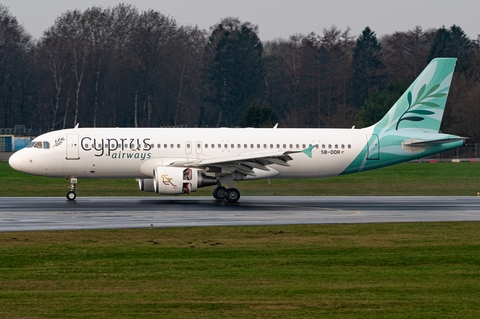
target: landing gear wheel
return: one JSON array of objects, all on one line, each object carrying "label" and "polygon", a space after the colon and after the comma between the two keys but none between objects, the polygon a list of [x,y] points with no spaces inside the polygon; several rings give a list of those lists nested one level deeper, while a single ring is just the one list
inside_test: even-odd
[{"label": "landing gear wheel", "polygon": [[222,186],[221,186],[214,188],[212,192],[213,197],[218,200],[225,200],[227,197],[228,193],[226,188]]},{"label": "landing gear wheel", "polygon": [[227,190],[227,195],[226,200],[231,203],[233,203],[237,202],[240,198],[240,192],[235,188],[231,188]]},{"label": "landing gear wheel", "polygon": [[76,193],[73,191],[69,191],[68,193],[67,191],[66,198],[70,201],[72,201],[76,199]]},{"label": "landing gear wheel", "polygon": [[76,199],[76,194],[75,192],[77,181],[78,183],[77,178],[73,177],[71,177],[69,178],[70,184],[70,190],[71,191],[67,192],[66,197],[69,201],[72,201]]}]

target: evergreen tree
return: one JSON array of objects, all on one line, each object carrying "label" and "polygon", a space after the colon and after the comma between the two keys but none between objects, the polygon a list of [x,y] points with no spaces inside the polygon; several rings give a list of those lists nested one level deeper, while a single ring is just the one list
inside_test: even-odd
[{"label": "evergreen tree", "polygon": [[400,97],[405,91],[408,87],[403,80],[398,80],[393,82],[392,82],[387,86],[383,92],[374,92],[365,102],[362,109],[359,114],[360,122],[360,127],[366,127],[374,124],[383,118],[383,117]]},{"label": "evergreen tree", "polygon": [[353,77],[351,82],[352,88],[352,102],[357,108],[361,107],[368,96],[370,92],[381,89],[382,83],[384,78],[381,71],[385,67],[379,58],[381,47],[374,32],[367,26],[356,41],[356,44],[353,50]]},{"label": "evergreen tree", "polygon": [[274,126],[277,121],[277,118],[274,111],[270,107],[266,106],[261,106],[255,103],[247,108],[244,113],[240,122],[241,127],[270,127]]},{"label": "evergreen tree", "polygon": [[264,65],[262,56],[263,50],[263,46],[257,34],[257,27],[247,22],[242,24],[237,19],[227,18],[217,25],[214,28],[206,50],[211,52],[212,60],[209,71],[211,84],[214,92],[213,102],[218,107],[216,126],[222,125],[231,126],[237,125],[241,116],[248,105],[258,100],[264,79]]},{"label": "evergreen tree", "polygon": [[456,71],[464,71],[469,68],[468,64],[475,48],[475,43],[467,37],[463,30],[459,26],[453,25],[448,30],[444,27],[440,28],[437,32],[432,45],[428,58],[428,62],[437,57],[455,57],[458,59]]}]

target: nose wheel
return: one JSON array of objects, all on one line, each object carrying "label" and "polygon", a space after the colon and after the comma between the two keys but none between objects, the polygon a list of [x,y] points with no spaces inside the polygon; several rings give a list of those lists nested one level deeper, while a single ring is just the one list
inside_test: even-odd
[{"label": "nose wheel", "polygon": [[77,179],[73,177],[72,177],[69,179],[70,183],[70,190],[67,192],[66,197],[69,201],[72,201],[76,199],[76,194],[75,190],[76,190]]},{"label": "nose wheel", "polygon": [[66,198],[70,201],[72,201],[76,199],[76,193],[73,191],[69,191],[68,193],[67,191]]}]

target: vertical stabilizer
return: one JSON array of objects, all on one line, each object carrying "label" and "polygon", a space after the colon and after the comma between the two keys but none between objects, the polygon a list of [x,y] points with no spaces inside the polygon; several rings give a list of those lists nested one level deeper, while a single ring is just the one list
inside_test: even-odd
[{"label": "vertical stabilizer", "polygon": [[385,116],[375,126],[375,131],[380,132],[396,131],[408,129],[419,129],[428,132],[439,132],[440,127],[456,62],[456,58],[435,58],[428,65],[404,93]]}]

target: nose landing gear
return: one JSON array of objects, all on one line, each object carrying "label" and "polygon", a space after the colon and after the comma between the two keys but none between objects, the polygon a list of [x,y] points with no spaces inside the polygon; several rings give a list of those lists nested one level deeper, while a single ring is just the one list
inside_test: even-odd
[{"label": "nose landing gear", "polygon": [[69,201],[72,201],[76,199],[76,195],[75,190],[76,190],[77,178],[73,177],[71,177],[69,178],[70,184],[70,190],[67,192],[66,197]]}]

